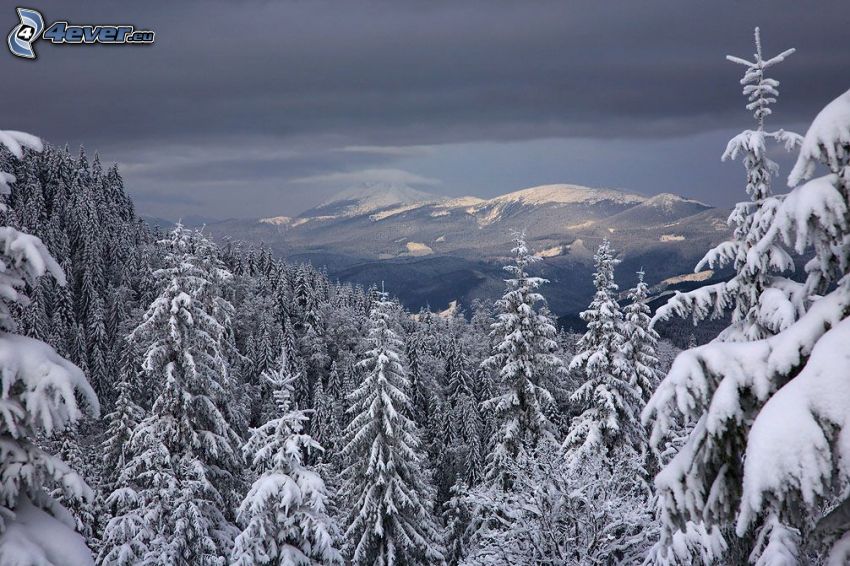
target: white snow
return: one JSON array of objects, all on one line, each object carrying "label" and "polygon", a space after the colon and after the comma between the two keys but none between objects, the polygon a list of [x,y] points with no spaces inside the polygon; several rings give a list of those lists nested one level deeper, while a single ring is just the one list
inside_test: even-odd
[{"label": "white snow", "polygon": [[617,190],[598,188],[591,188],[579,185],[563,184],[553,184],[527,188],[500,196],[487,201],[485,205],[512,203],[519,203],[530,206],[545,204],[574,204],[585,203],[589,204],[607,200],[625,204],[632,203],[640,203],[645,201],[646,197]]},{"label": "white snow", "polygon": [[438,312],[437,314],[440,318],[449,319],[453,317],[458,313],[459,307],[457,300],[452,300],[449,304],[446,309]]},{"label": "white snow", "polygon": [[850,143],[850,89],[824,107],[814,120],[807,132],[802,143],[799,155],[794,167],[789,175],[788,184],[793,187],[803,180],[810,178],[817,162],[826,162],[833,171],[837,171],[839,160],[846,157],[847,148]]},{"label": "white snow", "polygon": [[667,212],[671,212],[676,204],[681,203],[697,204],[709,208],[709,206],[697,200],[687,198],[670,193],[661,193],[647,199],[643,204],[646,206],[650,206],[660,208]]},{"label": "white snow", "polygon": [[427,245],[423,243],[415,242],[407,242],[406,244],[407,254],[414,256],[421,256],[433,254],[433,249]]},{"label": "white snow", "polygon": [[[24,132],[9,130],[0,130],[0,145],[4,146],[18,159],[22,158],[24,148],[29,148],[40,152],[43,148],[40,138]],[[0,171],[0,194],[9,194],[10,190],[9,184],[15,182],[15,176],[9,173]]]},{"label": "white snow", "polygon": [[763,239],[750,253],[754,254],[752,258],[748,256],[748,262],[754,261],[759,254],[763,254],[773,242],[775,237],[781,233],[786,243],[793,246],[800,255],[817,239],[819,228],[828,227],[833,233],[842,233],[846,227],[847,204],[842,194],[837,187],[839,177],[834,173],[811,180],[796,188],[787,195],[776,210],[776,220]]},{"label": "white snow", "polygon": [[531,187],[503,195],[487,200],[478,202],[467,207],[466,213],[476,216],[479,226],[488,226],[502,219],[502,215],[508,206],[519,204],[525,206],[595,204],[605,201],[609,201],[621,204],[640,204],[648,199],[643,196],[614,189],[596,189],[579,185],[557,184]]},{"label": "white snow", "polygon": [[[799,375],[772,396],[758,415],[749,434],[745,461],[741,516],[738,522],[738,533],[743,532],[761,508],[765,494],[774,495],[781,500],[788,489],[798,489],[807,504],[814,505],[818,496],[823,495],[830,485],[833,467],[837,465],[840,477],[850,478],[850,413],[846,410],[850,405],[850,350],[846,347],[850,340],[850,319],[846,319],[818,339],[806,365]],[[835,454],[837,458],[833,461],[830,447],[834,433],[836,439]]]},{"label": "white snow", "polygon": [[413,210],[421,207],[422,203],[412,203],[379,211],[369,216],[371,221],[375,222]]},{"label": "white snow", "polygon": [[[648,423],[654,416],[652,439],[656,444],[670,428],[671,422],[664,406],[687,408],[706,407],[706,426],[710,432],[717,432],[717,427],[723,426],[726,418],[733,417],[738,406],[736,402],[739,390],[750,390],[759,399],[767,399],[777,386],[773,379],[777,375],[782,375],[800,363],[801,358],[808,355],[815,344],[829,327],[838,323],[845,308],[850,307],[850,296],[833,293],[815,302],[809,312],[783,333],[770,338],[749,343],[715,342],[683,352],[676,358],[665,380],[661,383],[644,411],[644,420]],[[723,377],[712,397],[708,379],[718,375]]]},{"label": "white snow", "polygon": [[594,188],[568,184],[552,184],[527,188],[496,197],[479,203],[468,208],[467,212],[476,216],[479,226],[488,226],[502,219],[505,209],[509,206],[517,204],[525,206],[594,204],[605,201],[610,201],[620,204],[640,204],[648,199],[640,195],[612,189]]},{"label": "white snow", "polygon": [[434,204],[434,209],[429,215],[435,218],[447,216],[457,209],[463,209],[464,214],[475,215],[476,207],[486,202],[485,200],[477,197],[469,196],[453,198]]},{"label": "white snow", "polygon": [[418,203],[441,202],[445,197],[417,190],[406,185],[386,183],[366,183],[364,184],[341,191],[319,205],[317,209],[350,202],[338,216],[355,216],[365,214],[397,205]]},{"label": "white snow", "polygon": [[534,253],[535,257],[544,258],[556,257],[562,255],[564,250],[564,246],[560,245],[552,247]]},{"label": "white snow", "polygon": [[91,551],[87,546],[82,536],[77,533],[68,525],[32,504],[25,496],[20,496],[15,512],[15,518],[6,524],[6,529],[0,537],[0,547],[3,551],[0,561],[4,566],[88,566],[94,564]]},{"label": "white snow", "polygon": [[275,217],[262,218],[258,221],[261,223],[279,226],[291,225],[293,218],[286,216],[277,216]]},{"label": "white snow", "polygon": [[484,209],[488,211],[482,216],[477,216],[476,220],[479,227],[484,227],[499,221],[502,217],[503,207],[498,205]]},{"label": "white snow", "polygon": [[696,282],[708,280],[714,275],[714,271],[709,269],[710,270],[705,270],[694,273],[690,273],[668,278],[662,281],[663,284],[671,285],[683,282]]},{"label": "white snow", "polygon": [[662,234],[659,239],[662,242],[666,242],[683,241],[686,239],[684,235],[670,234]]},{"label": "white snow", "polygon": [[452,198],[437,204],[437,208],[460,208],[476,206],[485,202],[485,199],[472,196],[464,196],[462,197]]},{"label": "white snow", "polygon": [[[17,335],[5,333],[0,340],[0,366],[4,367],[0,380],[4,394],[0,404],[0,412],[9,416],[20,411],[14,398],[8,399],[6,392],[16,390],[30,421],[49,435],[57,426],[63,426],[68,421],[75,421],[83,416],[76,399],[82,399],[93,416],[98,416],[100,403],[82,371],[71,362],[63,358],[50,346],[40,341]],[[13,434],[17,434],[12,425],[12,419],[5,419],[5,425],[11,427]]]}]

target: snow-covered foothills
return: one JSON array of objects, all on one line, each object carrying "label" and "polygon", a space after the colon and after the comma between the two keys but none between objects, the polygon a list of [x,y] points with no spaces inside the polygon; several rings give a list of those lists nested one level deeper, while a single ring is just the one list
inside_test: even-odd
[{"label": "snow-covered foothills", "polygon": [[[850,90],[825,106],[804,136],[765,128],[779,84],[765,73],[794,51],[764,60],[757,31],[755,59],[729,58],[747,68],[742,83],[756,125],[732,139],[722,157],[743,160],[747,199],[729,217],[734,237],[709,252],[695,270],[731,268],[731,279],[675,296],[652,317],[644,278],[623,296],[615,282],[617,251],[605,240],[595,254],[594,299],[581,316],[588,328],[582,337],[556,329],[544,298],[547,281],[533,274],[544,253],[516,234],[503,297],[493,305],[479,303],[441,313],[408,313],[387,292],[331,282],[320,270],[274,259],[268,250],[208,241],[202,233],[180,227],[163,235],[137,218],[118,171],[16,131],[0,132],[0,186],[4,195],[0,236],[0,566],[161,565],[494,565],[850,564]],[[678,353],[653,327],[676,315],[699,321],[726,315],[731,323],[714,341]],[[779,173],[767,150],[776,143],[797,154],[787,194],[775,195],[771,186]],[[790,272],[799,258],[807,260],[803,273]]]}]

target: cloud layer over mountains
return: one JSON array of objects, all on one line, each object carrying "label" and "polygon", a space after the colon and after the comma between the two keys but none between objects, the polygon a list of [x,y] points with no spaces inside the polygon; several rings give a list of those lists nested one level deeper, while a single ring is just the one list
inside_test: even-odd
[{"label": "cloud layer over mountains", "polygon": [[[289,215],[316,204],[339,188],[364,181],[404,182],[451,195],[474,193],[487,198],[519,186],[555,182],[624,187],[646,193],[679,192],[724,205],[738,198],[741,170],[717,160],[727,135],[750,124],[737,84],[739,69],[723,60],[725,53],[750,54],[752,27],[761,24],[768,53],[793,45],[799,51],[775,71],[782,84],[776,124],[788,127],[804,122],[824,102],[845,89],[850,54],[843,44],[850,15],[843,0],[824,0],[815,10],[810,4],[783,0],[746,2],[681,3],[657,0],[596,3],[554,0],[519,2],[472,0],[428,2],[369,0],[358,2],[226,2],[152,2],[132,4],[97,1],[73,6],[55,0],[39,6],[48,22],[63,18],[75,23],[127,22],[157,31],[156,43],[149,47],[55,46],[39,41],[37,62],[7,59],[4,73],[22,87],[6,96],[15,113],[4,118],[4,126],[31,131],[57,142],[83,143],[124,166],[125,175],[143,210],[162,215],[263,216],[272,208]],[[4,17],[10,28],[17,21],[11,6]]]}]

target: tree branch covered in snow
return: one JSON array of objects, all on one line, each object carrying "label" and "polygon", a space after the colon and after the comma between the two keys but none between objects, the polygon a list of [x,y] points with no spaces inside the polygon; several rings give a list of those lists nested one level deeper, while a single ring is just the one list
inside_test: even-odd
[{"label": "tree branch covered in snow", "polygon": [[[0,369],[0,522],[0,562],[17,566],[62,566],[69,559],[78,564],[91,564],[91,555],[82,538],[74,533],[75,519],[46,489],[51,486],[58,487],[58,494],[72,501],[92,502],[94,494],[81,476],[60,458],[50,454],[35,443],[37,433],[50,435],[81,419],[84,411],[95,417],[99,412],[99,401],[82,371],[42,341],[14,334],[16,326],[12,318],[12,305],[27,306],[30,302],[24,290],[27,285],[34,286],[39,277],[50,274],[60,286],[65,284],[64,274],[39,238],[8,227],[0,227]],[[31,135],[13,131],[0,131],[0,143],[20,160],[26,147],[41,151],[41,141]],[[14,175],[2,171],[0,175],[0,192],[8,194]]]},{"label": "tree branch covered in snow", "polygon": [[[684,446],[656,478],[668,531],[685,528],[688,522],[704,523],[708,528],[735,523],[737,536],[743,536],[752,528],[758,529],[751,559],[759,564],[794,563],[802,553],[801,543],[809,537],[825,508],[844,498],[850,470],[846,468],[850,388],[850,360],[846,352],[850,329],[850,225],[847,206],[850,189],[846,132],[850,124],[850,93],[846,93],[824,108],[807,132],[790,182],[802,181],[801,175],[811,175],[816,161],[825,162],[831,173],[795,187],[775,209],[772,220],[752,248],[757,254],[780,240],[800,254],[811,253],[802,294],[779,284],[774,296],[795,297],[794,312],[784,315],[777,334],[751,342],[729,343],[715,342],[681,353],[644,412],[644,421],[653,423],[652,440],[657,447],[672,429],[679,413],[695,425]],[[836,533],[819,533],[828,542]],[[835,552],[843,552],[840,541]],[[802,312],[796,322],[793,315]]]},{"label": "tree branch covered in snow", "polygon": [[[742,82],[744,96],[748,97],[747,109],[753,111],[758,127],[754,130],[745,130],[730,140],[722,156],[722,160],[742,158],[746,173],[746,192],[750,200],[736,204],[727,222],[734,228],[732,240],[722,243],[708,252],[695,268],[696,273],[708,267],[717,270],[729,266],[736,271],[731,280],[710,285],[685,293],[679,292],[655,313],[654,321],[663,321],[673,316],[692,317],[694,323],[707,318],[720,318],[731,309],[732,323],[719,337],[723,340],[737,341],[756,340],[777,332],[776,320],[765,320],[759,306],[761,296],[780,272],[794,270],[793,260],[777,240],[765,237],[782,200],[771,195],[771,181],[778,173],[778,165],[767,156],[769,142],[782,144],[790,152],[802,143],[799,135],[781,130],[770,132],[764,130],[765,118],[773,112],[769,106],[777,101],[779,81],[765,76],[766,70],[781,62],[795,50],[790,49],[768,60],[763,59],[760,32],[756,27],[755,34],[756,52],[752,61],[730,56],[727,60],[747,66]],[[760,246],[757,252],[752,248]]]}]

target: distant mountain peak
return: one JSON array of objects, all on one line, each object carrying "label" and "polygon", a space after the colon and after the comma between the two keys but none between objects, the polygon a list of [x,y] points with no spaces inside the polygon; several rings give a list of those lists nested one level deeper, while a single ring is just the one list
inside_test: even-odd
[{"label": "distant mountain peak", "polygon": [[427,203],[443,201],[447,198],[415,189],[405,184],[399,184],[380,182],[370,182],[350,187],[337,193],[317,206],[301,214],[300,217],[321,216],[351,216],[365,214],[395,206],[416,203]]},{"label": "distant mountain peak", "polygon": [[550,184],[526,188],[497,197],[488,202],[497,203],[518,202],[525,205],[554,204],[569,204],[592,203],[608,200],[623,203],[641,203],[647,199],[643,196],[614,189],[594,188],[570,184]]},{"label": "distant mountain peak", "polygon": [[697,200],[670,193],[660,193],[649,198],[643,203],[647,205],[658,206],[664,208],[668,208],[677,204],[682,203],[697,205],[707,208],[711,208],[710,206]]}]

